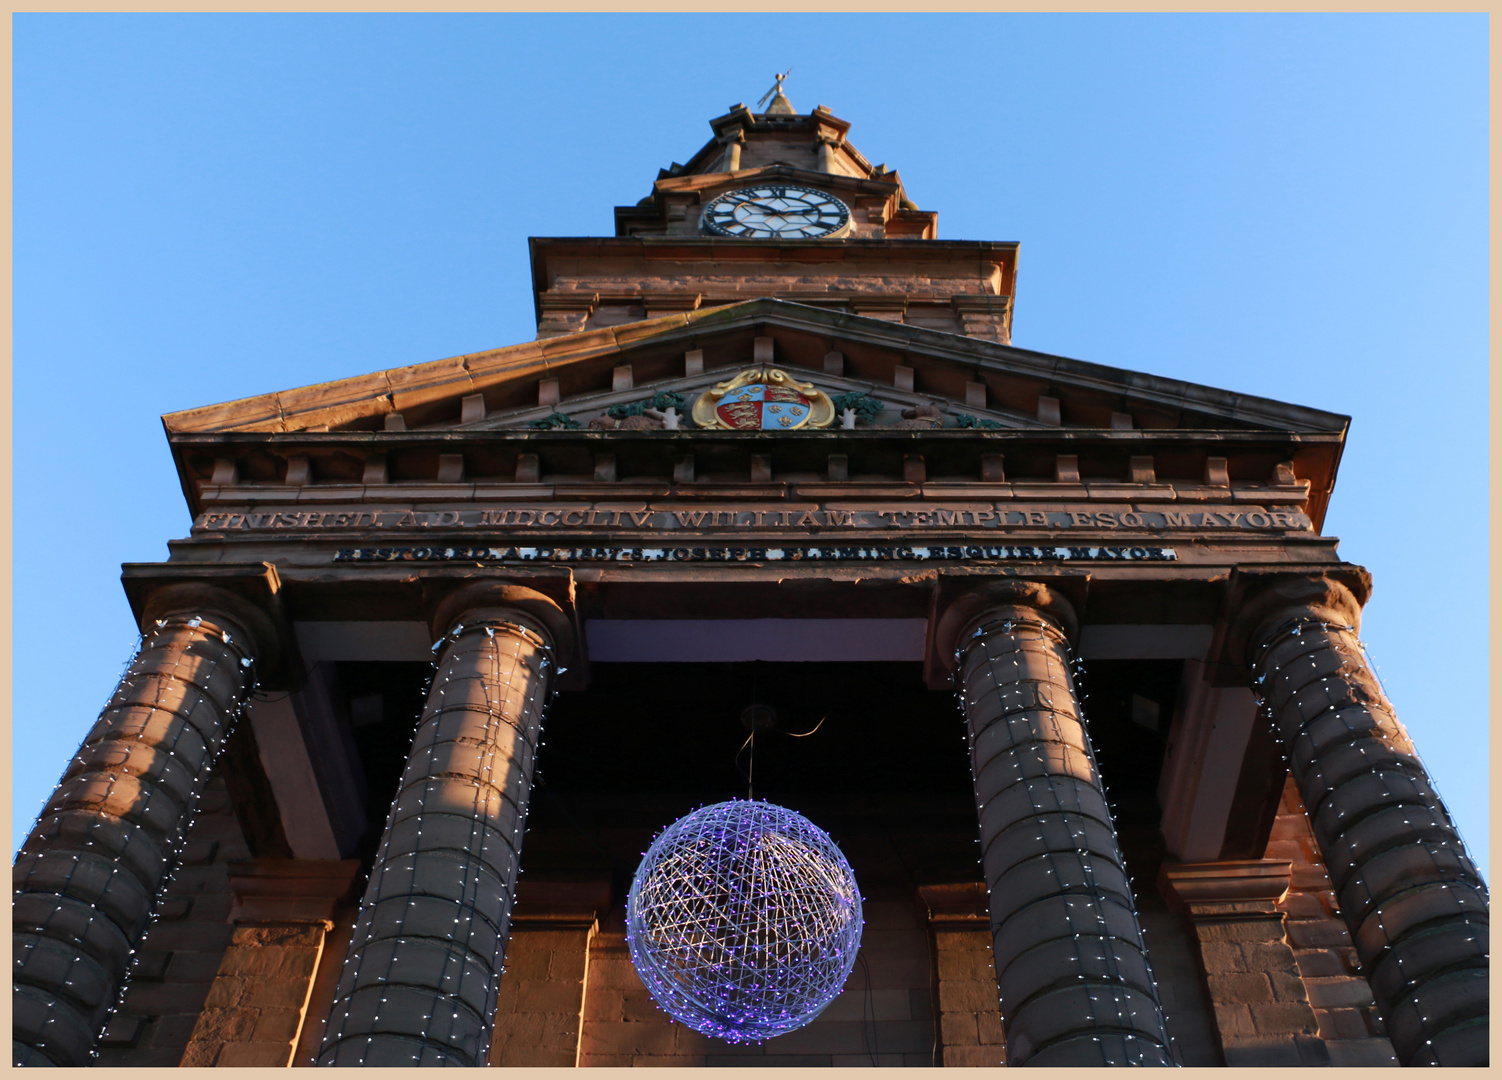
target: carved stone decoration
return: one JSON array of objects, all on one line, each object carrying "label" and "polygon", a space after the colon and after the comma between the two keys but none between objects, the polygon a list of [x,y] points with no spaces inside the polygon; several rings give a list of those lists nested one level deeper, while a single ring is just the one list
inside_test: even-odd
[{"label": "carved stone decoration", "polygon": [[701,427],[720,430],[756,430],[785,431],[803,428],[822,428],[830,426],[835,418],[835,408],[830,398],[811,384],[800,382],[779,369],[754,369],[744,371],[729,381],[715,385],[696,400],[692,410],[693,421]]},{"label": "carved stone decoration", "polygon": [[930,430],[942,426],[942,413],[939,407],[933,404],[922,404],[902,410],[902,419],[890,426],[897,429],[920,430]]},{"label": "carved stone decoration", "polygon": [[592,420],[589,425],[590,429],[597,430],[625,430],[629,431],[650,430],[661,430],[665,428],[665,421],[646,415],[635,415],[617,419],[607,415],[603,415]]}]

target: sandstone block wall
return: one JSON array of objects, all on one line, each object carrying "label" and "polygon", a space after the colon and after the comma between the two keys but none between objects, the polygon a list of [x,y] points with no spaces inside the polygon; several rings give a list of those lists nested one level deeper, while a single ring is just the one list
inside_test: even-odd
[{"label": "sandstone block wall", "polygon": [[244,1066],[287,1067],[300,1034],[309,991],[320,959],[325,932],[321,924],[273,926],[236,926],[181,1062],[183,1066]]},{"label": "sandstone block wall", "polygon": [[989,927],[984,923],[969,929],[935,929],[933,936],[939,1005],[940,1064],[946,1067],[993,1067],[1005,1064],[1005,1039],[997,998],[997,987]]},{"label": "sandstone block wall", "polygon": [[632,966],[624,937],[624,911],[618,908],[591,943],[579,1061],[583,1066],[928,1066],[934,1063],[936,1049],[927,933],[913,900],[894,897],[866,903],[862,952],[866,963],[857,963],[841,995],[809,1026],[758,1044],[733,1045],[700,1035],[659,1011]]},{"label": "sandstone block wall", "polygon": [[1281,915],[1266,901],[1259,903],[1202,904],[1194,925],[1203,972],[1213,1005],[1216,1027],[1225,1064],[1232,1066],[1328,1065],[1328,1057],[1317,1037],[1316,1021],[1292,953],[1284,940]]},{"label": "sandstone block wall", "polygon": [[339,911],[334,927],[326,933],[317,971],[314,976],[300,1036],[291,1064],[295,1067],[313,1067],[332,1011],[338,981],[353,932],[357,909],[352,903]]},{"label": "sandstone block wall", "polygon": [[593,930],[587,926],[552,929],[513,927],[505,958],[505,971],[498,988],[495,1028],[492,1035],[489,1064],[495,1066],[572,1067],[578,1064],[581,1021]]}]

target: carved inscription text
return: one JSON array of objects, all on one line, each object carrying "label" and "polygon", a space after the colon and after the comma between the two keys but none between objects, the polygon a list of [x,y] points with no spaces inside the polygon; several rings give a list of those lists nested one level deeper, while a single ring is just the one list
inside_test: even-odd
[{"label": "carved inscription text", "polygon": [[1172,531],[1183,530],[1305,531],[1311,528],[1309,518],[1299,511],[1269,510],[1258,506],[1187,508],[1118,505],[1108,510],[1025,508],[985,504],[846,509],[811,505],[790,509],[712,509],[588,504],[424,510],[278,510],[204,513],[194,523],[194,532],[317,532],[355,530],[498,529],[674,531],[856,529],[909,530],[965,529],[1130,530]]}]

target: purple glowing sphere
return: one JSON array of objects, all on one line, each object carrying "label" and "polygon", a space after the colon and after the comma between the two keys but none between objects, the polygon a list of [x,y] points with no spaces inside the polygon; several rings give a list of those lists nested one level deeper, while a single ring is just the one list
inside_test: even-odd
[{"label": "purple glowing sphere", "polygon": [[863,925],[861,899],[851,867],[828,835],[797,813],[766,802],[733,800],[702,808],[674,822],[655,839],[634,876],[627,907],[627,939],[633,964],[655,1001],[669,1014],[696,1031],[734,1043],[756,1042],[799,1028],[814,1019],[840,992],[855,963]]}]

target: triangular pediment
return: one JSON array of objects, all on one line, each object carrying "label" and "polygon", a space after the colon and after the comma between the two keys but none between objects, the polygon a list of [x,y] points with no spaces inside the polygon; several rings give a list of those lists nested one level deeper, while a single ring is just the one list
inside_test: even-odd
[{"label": "triangular pediment", "polygon": [[801,168],[783,163],[773,163],[754,168],[740,170],[734,173],[692,174],[658,181],[657,188],[662,193],[696,192],[705,202],[723,189],[777,180],[793,183],[816,185],[843,196],[864,195],[883,198],[899,194],[902,187],[896,173],[888,173],[878,179],[844,174],[833,174]]},{"label": "triangular pediment", "polygon": [[690,399],[748,367],[780,368],[832,395],[861,394],[878,399],[885,407],[861,427],[900,427],[903,411],[939,412],[938,427],[962,430],[1271,431],[1344,434],[1347,417],[1266,399],[892,322],[771,299],[761,299],[474,353],[170,414],[162,418],[169,433],[423,430],[460,432],[534,427],[558,413],[580,426],[666,392]]}]

